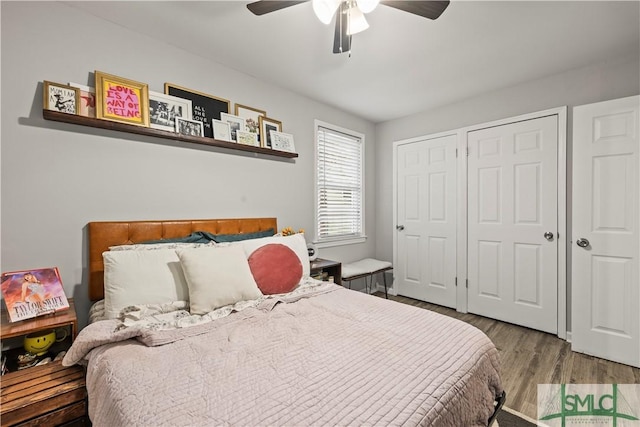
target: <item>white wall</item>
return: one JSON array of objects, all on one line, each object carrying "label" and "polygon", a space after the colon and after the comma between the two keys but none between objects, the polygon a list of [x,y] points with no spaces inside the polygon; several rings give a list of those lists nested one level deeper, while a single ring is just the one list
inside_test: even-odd
[{"label": "white wall", "polygon": [[[164,43],[140,35],[57,2],[1,2],[2,67],[1,194],[1,271],[53,266],[59,266],[67,295],[75,298],[82,324],[88,309],[86,224],[91,221],[115,220],[276,216],[280,227],[291,226],[313,232],[314,212],[314,187],[313,120],[318,119],[366,134],[366,163],[375,164],[375,126],[370,122],[263,82]],[[164,83],[169,82],[266,110],[268,115],[283,122],[284,131],[293,134],[299,157],[293,161],[259,156],[42,120],[42,81],[90,83],[94,69],[148,83],[150,90],[162,92]],[[375,177],[372,169],[366,173],[366,233],[370,236],[366,244],[320,250],[320,256],[345,261],[371,256],[375,247]]]},{"label": "white wall", "polygon": [[[640,60],[637,48],[627,55],[582,68],[489,93],[436,109],[376,125],[376,257],[380,259],[393,260],[393,235],[395,228],[393,221],[393,166],[392,162],[394,141],[446,131],[472,125],[562,106],[568,106],[568,135],[567,139],[568,161],[567,193],[568,197],[568,233],[571,233],[571,182],[572,142],[572,107],[579,105],[640,94]],[[571,259],[568,255],[569,271]],[[571,301],[569,293],[567,301]]]}]

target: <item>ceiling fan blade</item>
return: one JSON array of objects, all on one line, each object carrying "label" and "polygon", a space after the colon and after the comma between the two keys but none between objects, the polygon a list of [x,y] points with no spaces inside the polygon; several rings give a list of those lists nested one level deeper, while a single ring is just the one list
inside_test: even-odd
[{"label": "ceiling fan blade", "polygon": [[346,18],[346,12],[348,8],[347,2],[342,2],[335,16],[336,22],[334,37],[333,53],[337,54],[350,52],[351,48],[352,36],[347,34],[348,22]]},{"label": "ceiling fan blade", "polygon": [[382,4],[433,20],[437,19],[449,5],[450,1],[446,0],[442,1],[400,0],[386,0],[379,3]]},{"label": "ceiling fan blade", "polygon": [[292,6],[309,1],[307,0],[292,1],[268,0],[263,0],[261,1],[257,1],[247,4],[247,8],[256,15],[261,15],[272,12]]}]

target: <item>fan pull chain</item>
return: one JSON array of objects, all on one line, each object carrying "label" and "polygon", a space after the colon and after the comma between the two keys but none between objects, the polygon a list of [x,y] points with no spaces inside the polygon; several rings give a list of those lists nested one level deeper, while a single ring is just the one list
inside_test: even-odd
[{"label": "fan pull chain", "polygon": [[343,27],[343,14],[342,10],[339,11],[340,23],[340,53],[343,53],[343,33],[342,29]]},{"label": "fan pull chain", "polygon": [[[347,12],[348,13],[347,20],[347,34],[350,34],[351,30],[351,11],[353,6],[355,6],[351,3],[348,3],[348,7]],[[350,59],[351,57],[351,48],[348,52],[349,56]]]}]

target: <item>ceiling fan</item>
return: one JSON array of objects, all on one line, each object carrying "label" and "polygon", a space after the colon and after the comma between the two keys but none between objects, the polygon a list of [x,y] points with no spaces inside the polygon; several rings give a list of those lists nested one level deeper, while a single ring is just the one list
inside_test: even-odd
[{"label": "ceiling fan", "polygon": [[[449,5],[449,0],[365,0],[312,0],[314,12],[321,22],[328,25],[336,13],[333,53],[351,53],[352,35],[365,30],[369,26],[363,14],[374,10],[378,3],[433,20],[437,19]],[[307,0],[290,1],[284,0],[261,0],[247,4],[247,8],[256,15],[262,15],[309,1]]]}]

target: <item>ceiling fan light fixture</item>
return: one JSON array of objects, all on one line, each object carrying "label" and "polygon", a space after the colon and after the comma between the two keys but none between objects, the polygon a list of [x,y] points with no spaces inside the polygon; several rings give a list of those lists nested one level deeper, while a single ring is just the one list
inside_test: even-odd
[{"label": "ceiling fan light fixture", "polygon": [[330,24],[330,23],[335,12],[338,8],[341,3],[341,0],[312,0],[312,4],[313,8],[315,14],[322,23],[326,25]]},{"label": "ceiling fan light fixture", "polygon": [[348,22],[347,35],[351,35],[356,34],[365,30],[369,28],[369,25],[365,18],[365,17],[361,10],[357,7],[354,6],[349,9],[348,14]]},{"label": "ceiling fan light fixture", "polygon": [[369,13],[373,11],[377,6],[379,4],[379,0],[357,0],[357,5],[360,10],[364,13]]},{"label": "ceiling fan light fixture", "polygon": [[[339,10],[335,22],[333,53],[338,54],[351,51],[352,35],[366,30],[369,26],[363,14],[374,10],[381,0],[311,0],[314,12],[321,22],[327,25],[331,22],[334,14]],[[438,19],[450,4],[450,0],[388,0],[381,3],[384,5],[419,16],[433,20]],[[308,2],[308,0],[256,0],[245,5],[254,15],[262,15],[299,4]]]}]

